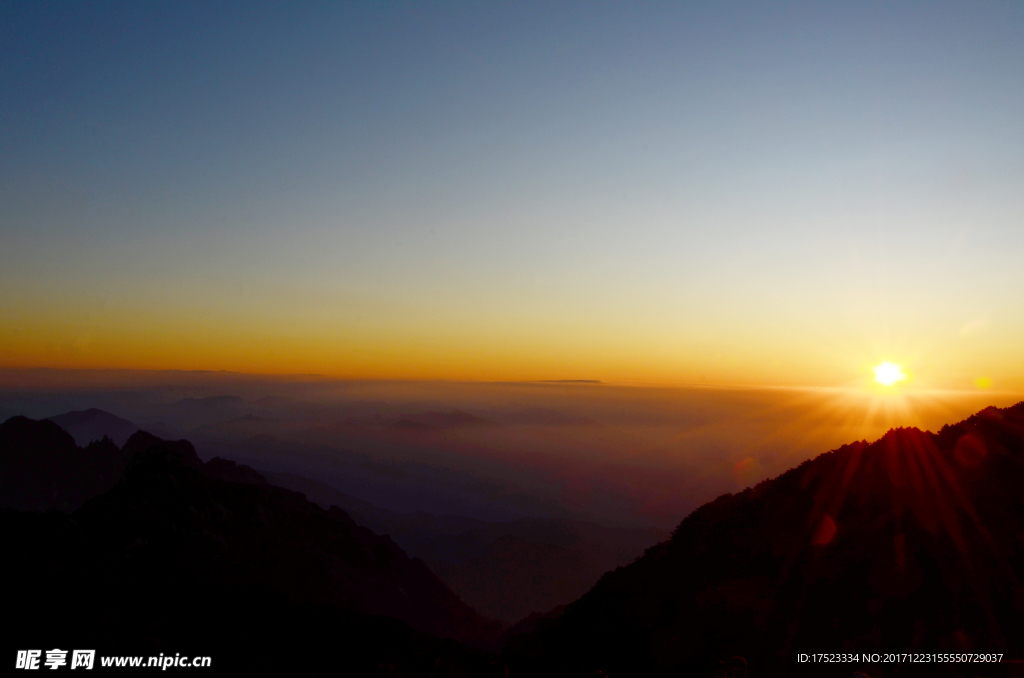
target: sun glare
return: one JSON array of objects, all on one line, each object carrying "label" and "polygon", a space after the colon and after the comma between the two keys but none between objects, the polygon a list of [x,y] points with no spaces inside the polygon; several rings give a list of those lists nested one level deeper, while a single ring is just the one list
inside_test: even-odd
[{"label": "sun glare", "polygon": [[885,386],[891,386],[900,381],[906,380],[907,376],[902,370],[900,366],[890,362],[884,362],[873,368],[876,382]]}]

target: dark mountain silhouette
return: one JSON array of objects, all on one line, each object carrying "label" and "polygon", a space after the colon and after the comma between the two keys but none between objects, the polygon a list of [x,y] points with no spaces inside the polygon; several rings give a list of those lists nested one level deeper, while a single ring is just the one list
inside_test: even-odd
[{"label": "dark mountain silhouette", "polygon": [[[250,635],[278,643],[308,654],[310,638],[324,638],[323,622],[356,638],[334,638],[323,648],[346,648],[352,657],[338,657],[338,668],[394,661],[396,675],[430,675],[435,667],[408,668],[428,660],[418,652],[434,653],[433,661],[474,662],[486,655],[437,638],[451,638],[479,645],[495,644],[501,624],[481,617],[452,593],[421,560],[410,558],[391,540],[360,527],[338,507],[325,510],[306,500],[301,494],[269,485],[252,469],[218,458],[203,465],[188,441],[164,441],[141,431],[130,438],[120,453],[129,457],[120,481],[110,490],[92,498],[72,514],[3,511],[0,520],[11,557],[4,562],[4,581],[20,583],[4,605],[20,626],[13,638],[26,647],[73,639],[77,648],[84,642],[157,652],[242,647],[261,654],[270,650],[252,644]],[[39,473],[78,463],[85,453],[54,423],[15,418],[2,425],[4,462],[43,458],[48,466],[29,469]]]},{"label": "dark mountain silhouette", "polygon": [[527,541],[511,536],[505,536],[488,545],[481,555],[456,563],[432,562],[431,567],[446,582],[464,598],[486,614],[505,620],[518,621],[533,613],[543,611],[576,599],[590,588],[605,570],[599,561],[589,559],[585,553],[565,547]]},{"label": "dark mountain silhouette", "polygon": [[483,521],[461,516],[438,516],[426,512],[404,513],[383,509],[307,478],[285,473],[263,472],[273,484],[301,492],[311,500],[324,507],[336,505],[348,512],[356,522],[380,534],[387,534],[409,554],[423,559],[458,596],[487,616],[514,623],[533,613],[546,611],[574,600],[591,588],[605,571],[631,562],[649,546],[664,538],[668,533],[655,529],[609,528],[583,521],[536,518],[526,518],[504,523]]},{"label": "dark mountain silhouette", "polygon": [[21,417],[12,417],[0,425],[0,506],[22,510],[41,511],[50,509],[73,511],[88,499],[112,488],[121,478],[129,453],[120,449],[108,438],[93,442],[83,448],[77,447],[72,436],[50,420],[37,421]]},{"label": "dark mountain silhouette", "polygon": [[363,676],[486,676],[495,656],[418,630],[394,618],[370,615],[332,605],[302,603],[261,586],[203,581],[202,573],[173,567],[104,571],[111,557],[91,542],[94,534],[82,528],[73,517],[59,512],[33,513],[0,509],[0,533],[13,549],[0,566],[0,573],[18,583],[5,597],[5,611],[10,622],[2,644],[9,656],[23,648],[96,648],[100,655],[156,656],[161,653],[212,657],[213,675],[321,675],[327,672]]},{"label": "dark mountain silhouette", "polygon": [[992,407],[936,434],[913,429],[893,429],[877,442],[849,444],[736,495],[725,495],[693,512],[678,526],[671,539],[648,550],[639,561],[606,574],[596,586],[554,620],[544,620],[533,633],[515,636],[505,654],[516,675],[590,676],[601,670],[610,676],[710,675],[712,662],[738,655],[746,657],[752,676],[848,676],[856,669],[871,675],[979,675],[1008,675],[1011,666],[886,667],[876,664],[830,666],[797,664],[797,652],[1001,652],[1013,660],[1024,659],[1024,500],[1024,405],[1001,410]]},{"label": "dark mountain silhouette", "polygon": [[[512,629],[501,659],[459,643],[494,644],[500,629],[465,605],[419,559],[411,558],[389,538],[375,535],[338,507],[320,508],[298,493],[270,485],[258,471],[220,458],[202,464],[188,441],[170,442],[139,431],[121,449],[108,440],[81,448],[53,422],[14,417],[0,426],[0,504],[37,510],[0,509],[0,534],[6,549],[0,573],[9,584],[4,608],[16,623],[4,640],[11,647],[93,647],[109,654],[210,654],[235,671],[272,667],[300,672],[330,667],[347,675],[503,675],[507,664],[511,676],[706,676],[718,662],[744,656],[750,676],[951,675],[1019,675],[1020,664],[887,665],[881,663],[799,664],[797,653],[1003,653],[1007,660],[1024,660],[1024,500],[1024,407],[1023,403],[1007,409],[990,408],[936,433],[896,428],[877,441],[848,444],[743,492],[720,497],[686,516],[671,536],[631,564],[606,573],[590,591],[563,609],[529,616]],[[518,525],[526,539],[506,533],[486,543],[486,549],[511,549],[517,569],[545,556],[566,535],[548,523]],[[105,474],[115,453],[125,461],[113,482]],[[72,507],[90,492],[95,494],[72,513],[37,509]],[[95,493],[97,478],[114,485]],[[412,514],[425,525],[438,517]],[[469,532],[491,529],[469,522]]]},{"label": "dark mountain silhouette", "polygon": [[77,445],[84,446],[92,442],[101,440],[105,437],[111,439],[117,446],[123,446],[130,436],[140,428],[130,421],[96,408],[92,408],[82,411],[74,411],[48,418],[70,434],[74,439]]},{"label": "dark mountain silhouette", "polygon": [[150,421],[140,426],[140,429],[152,434],[163,439],[178,439],[182,437],[184,432],[181,428],[164,421]]},{"label": "dark mountain silhouette", "polygon": [[265,477],[250,467],[228,460],[217,457],[203,464],[202,472],[209,477],[227,481],[258,485],[267,485],[268,483]]},{"label": "dark mountain silhouette", "polygon": [[502,646],[506,645],[508,641],[519,635],[533,633],[543,626],[550,625],[551,621],[560,617],[567,606],[561,605],[544,612],[536,612],[529,615],[513,625],[507,628],[503,634],[503,639]]}]

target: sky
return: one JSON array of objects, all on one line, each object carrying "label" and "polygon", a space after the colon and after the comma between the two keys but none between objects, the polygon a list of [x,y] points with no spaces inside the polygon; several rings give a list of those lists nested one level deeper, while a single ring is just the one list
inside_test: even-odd
[{"label": "sky", "polygon": [[1024,10],[1019,3],[27,3],[0,3],[0,367],[216,370],[365,379],[517,380],[594,379],[618,383],[837,387],[870,382],[872,366],[886,360],[902,365],[909,378],[900,388],[1024,390],[1024,128]]}]

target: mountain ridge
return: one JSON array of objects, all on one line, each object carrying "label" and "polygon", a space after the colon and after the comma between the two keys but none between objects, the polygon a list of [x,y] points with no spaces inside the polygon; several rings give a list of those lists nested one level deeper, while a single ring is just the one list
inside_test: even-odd
[{"label": "mountain ridge", "polygon": [[72,411],[57,415],[48,418],[70,434],[79,446],[85,446],[91,442],[101,440],[105,437],[110,438],[117,446],[122,447],[130,436],[141,427],[128,420],[97,408],[90,408],[85,410]]},{"label": "mountain ridge", "polygon": [[[156,651],[215,646],[218,642],[245,643],[242,631],[207,625],[191,611],[193,607],[211,618],[227,618],[240,629],[252,629],[253,620],[217,606],[228,600],[253,612],[263,601],[284,615],[280,620],[257,615],[263,625],[295,643],[303,640],[287,623],[319,634],[291,617],[302,610],[348,625],[390,626],[396,637],[411,638],[409,646],[395,648],[399,661],[415,663],[417,648],[482,657],[446,643],[445,637],[484,648],[497,644],[502,625],[479,615],[450,591],[422,560],[408,557],[393,541],[358,525],[340,508],[321,509],[296,492],[270,485],[252,469],[221,458],[202,463],[189,441],[166,441],[139,430],[119,452],[128,459],[113,486],[86,499],[74,512],[0,510],[0,525],[14,556],[3,563],[3,577],[21,584],[9,597],[8,608],[21,622],[14,638],[31,645],[76,633],[107,647],[114,644]],[[52,422],[13,418],[0,426],[0,450],[5,463],[33,461],[48,444],[58,445],[55,455],[64,461],[84,456],[69,435]],[[51,472],[49,465],[24,464],[21,481]],[[363,647],[348,646],[361,660],[371,661]],[[363,638],[385,656],[389,651]]]},{"label": "mountain ridge", "polygon": [[425,512],[403,513],[380,508],[322,483],[288,473],[261,472],[274,484],[301,492],[324,508],[335,504],[347,511],[356,521],[380,534],[388,534],[411,555],[423,558],[451,589],[480,612],[509,624],[515,624],[528,616],[567,604],[587,591],[607,569],[630,562],[643,552],[644,548],[667,536],[667,532],[650,528],[646,530],[604,527],[587,521],[524,518],[504,523],[489,522],[454,515],[440,516]]},{"label": "mountain ridge", "polygon": [[[504,656],[520,674],[551,675],[550,667],[560,667],[558,675],[590,675],[599,670],[615,676],[709,675],[714,662],[740,654],[750,659],[751,675],[848,675],[858,666],[799,668],[797,652],[884,652],[895,648],[919,652],[1003,652],[1018,660],[1024,650],[1024,593],[1018,573],[1024,572],[1024,506],[1015,493],[1024,483],[1024,402],[1006,409],[989,408],[933,434],[910,428],[892,429],[872,444],[863,441],[842,446],[739,493],[722,495],[684,517],[670,539],[648,549],[635,563],[606,573],[594,588],[536,631],[511,639]],[[876,677],[881,667],[862,664],[858,669]]]},{"label": "mountain ridge", "polygon": [[[506,632],[501,665],[460,645],[438,645],[435,634],[495,648],[500,627],[469,611],[419,559],[409,558],[391,540],[361,528],[339,507],[319,508],[301,494],[269,485],[255,470],[221,458],[202,463],[189,441],[165,441],[140,431],[120,450],[108,439],[83,450],[53,422],[14,417],[0,425],[5,499],[37,490],[44,501],[32,512],[0,509],[0,523],[14,554],[3,565],[7,579],[29,584],[14,592],[14,606],[24,621],[14,638],[32,643],[44,630],[83,628],[131,640],[148,648],[167,648],[168,638],[190,648],[218,642],[217,625],[134,603],[140,590],[154,601],[185,599],[254,633],[252,623],[274,608],[294,625],[273,627],[296,644],[319,633],[310,620],[323,618],[361,638],[360,666],[386,655],[405,667],[394,675],[433,675],[443,656],[472,676],[509,667],[513,676],[665,676],[709,674],[716,661],[738,655],[748,658],[751,676],[847,676],[856,669],[868,675],[962,675],[962,666],[885,667],[861,660],[844,666],[799,665],[798,652],[841,652],[863,657],[872,652],[1003,653],[1009,660],[1024,657],[1024,519],[1024,402],[1004,409],[990,407],[935,432],[895,427],[873,442],[859,441],[831,450],[741,492],[722,495],[685,516],[667,540],[649,548],[633,562],[606,572],[588,592],[563,608],[533,614]],[[89,448],[130,455],[113,487],[86,500],[71,515],[41,509],[64,508],[84,491],[70,483],[81,475],[64,472],[51,486],[44,481],[56,466],[79,470]],[[977,665],[969,675],[1011,675],[1015,665]],[[409,644],[392,652],[380,644],[385,627]],[[59,601],[77,594],[95,607],[70,608]],[[435,655],[434,669],[416,663],[418,647]],[[410,582],[420,603],[410,607],[402,582]],[[248,642],[244,635],[230,637],[236,648]],[[248,610],[244,619],[221,604]],[[66,616],[56,622],[47,610],[58,609]]]}]

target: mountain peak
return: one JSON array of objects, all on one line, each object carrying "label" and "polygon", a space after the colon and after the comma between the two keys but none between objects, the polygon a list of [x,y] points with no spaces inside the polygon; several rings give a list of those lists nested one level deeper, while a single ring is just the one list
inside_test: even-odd
[{"label": "mountain peak", "polygon": [[68,412],[48,418],[71,435],[79,446],[84,446],[93,441],[108,437],[119,446],[123,446],[130,435],[140,428],[132,422],[100,409],[90,408],[85,410]]},{"label": "mountain peak", "polygon": [[1001,652],[1020,657],[1024,644],[1024,589],[1015,573],[1024,559],[1024,517],[1018,494],[1024,483],[1024,404],[1001,409],[989,408],[936,434],[913,428],[894,428],[873,443],[855,442],[824,454],[742,493],[724,495],[694,511],[679,524],[669,541],[652,548],[635,563],[606,574],[596,586],[545,628],[513,640],[506,654],[519,672],[554,676],[549,667],[583,675],[599,670],[611,675],[706,675],[714,661],[740,654],[750,660],[751,671],[764,676],[791,675],[795,653],[808,646],[853,653],[900,651]]}]

